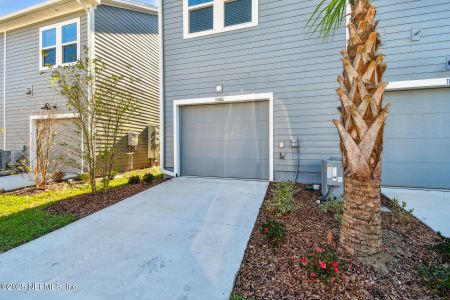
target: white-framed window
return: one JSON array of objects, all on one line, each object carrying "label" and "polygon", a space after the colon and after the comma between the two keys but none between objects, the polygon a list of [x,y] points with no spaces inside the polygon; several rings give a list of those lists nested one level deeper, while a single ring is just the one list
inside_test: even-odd
[{"label": "white-framed window", "polygon": [[184,38],[189,38],[222,32],[250,27],[258,25],[258,0],[183,0],[183,34]]},{"label": "white-framed window", "polygon": [[80,18],[74,19],[39,28],[39,66],[40,70],[44,70],[50,68],[67,65],[74,63],[80,58]]}]

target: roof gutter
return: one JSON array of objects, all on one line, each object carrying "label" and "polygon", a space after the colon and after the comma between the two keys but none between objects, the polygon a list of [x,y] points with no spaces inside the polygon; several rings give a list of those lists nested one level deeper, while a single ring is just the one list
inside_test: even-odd
[{"label": "roof gutter", "polygon": [[159,9],[158,18],[159,42],[159,65],[160,87],[159,91],[160,95],[160,135],[161,133],[160,142],[160,164],[162,173],[168,176],[175,177],[177,175],[173,172],[165,169],[165,143],[164,108],[164,56],[163,21],[163,0],[158,0],[158,5]]}]

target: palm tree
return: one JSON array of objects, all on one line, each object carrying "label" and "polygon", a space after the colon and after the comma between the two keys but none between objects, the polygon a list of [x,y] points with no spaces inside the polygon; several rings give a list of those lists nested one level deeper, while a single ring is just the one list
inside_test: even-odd
[{"label": "palm tree", "polygon": [[[384,55],[378,53],[381,41],[376,29],[378,23],[375,19],[376,10],[371,0],[349,0],[351,11],[348,27],[349,37],[346,50],[341,51],[344,72],[337,79],[339,86],[337,93],[340,99],[340,120],[333,120],[340,137],[340,146],[345,177],[344,210],[340,236],[340,249],[351,255],[360,256],[372,255],[380,252],[382,247],[381,232],[380,191],[384,126],[390,104],[383,107],[383,96],[387,83],[381,80],[387,66],[383,63]],[[321,1],[308,22],[325,37],[338,28],[345,16],[346,0],[330,0],[330,4],[325,4],[325,0]]]}]

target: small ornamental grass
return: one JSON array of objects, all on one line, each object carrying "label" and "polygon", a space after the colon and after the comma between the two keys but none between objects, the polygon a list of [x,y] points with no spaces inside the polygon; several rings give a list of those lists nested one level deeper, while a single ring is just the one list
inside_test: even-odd
[{"label": "small ornamental grass", "polygon": [[273,197],[269,202],[268,207],[270,211],[276,212],[277,215],[285,215],[290,213],[294,211],[297,207],[294,201],[294,197],[297,192],[296,185],[292,182],[285,182],[281,183],[278,183],[273,193]]},{"label": "small ornamental grass", "polygon": [[324,212],[332,214],[337,221],[341,222],[344,208],[344,201],[343,197],[329,197],[326,201],[320,204],[320,209]]},{"label": "small ornamental grass", "polygon": [[345,268],[339,261],[337,255],[333,251],[319,247],[315,247],[312,251],[309,252],[307,256],[302,257],[300,263],[300,269],[304,271],[311,280],[316,281],[325,281],[333,283],[337,280]]},{"label": "small ornamental grass", "polygon": [[128,183],[131,184],[139,184],[141,181],[141,179],[139,175],[133,175],[128,178]]},{"label": "small ornamental grass", "polygon": [[268,220],[260,226],[259,231],[265,236],[266,240],[270,243],[271,247],[275,248],[279,248],[284,242],[286,238],[286,229],[284,225],[283,224],[273,220]]},{"label": "small ornamental grass", "polygon": [[446,297],[450,296],[450,268],[448,264],[441,265],[431,264],[423,264],[418,270],[418,274],[422,277],[426,285],[435,293],[441,296]]},{"label": "small ornamental grass", "polygon": [[155,177],[152,173],[148,173],[144,174],[144,175],[142,179],[145,183],[149,183],[154,182],[152,181],[156,178]]},{"label": "small ornamental grass", "polygon": [[407,224],[413,221],[413,213],[414,209],[407,209],[407,205],[404,201],[400,203],[399,199],[393,198],[392,201],[392,212],[394,217],[398,223],[403,224]]}]

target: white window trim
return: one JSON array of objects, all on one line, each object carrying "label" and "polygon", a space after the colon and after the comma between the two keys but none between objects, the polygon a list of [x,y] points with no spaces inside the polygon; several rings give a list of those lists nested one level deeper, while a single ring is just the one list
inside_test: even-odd
[{"label": "white window trim", "polygon": [[176,177],[181,175],[180,164],[181,157],[180,156],[180,107],[185,105],[220,104],[244,102],[267,101],[269,102],[269,181],[273,181],[274,177],[274,170],[273,163],[274,165],[273,136],[273,93],[261,93],[257,94],[251,94],[227,96],[204,98],[189,99],[177,100],[173,101],[173,106],[174,118],[173,122],[174,126],[173,128],[174,138],[174,170],[173,175]]},{"label": "white window trim", "polygon": [[[224,32],[258,26],[258,0],[252,0],[252,21],[250,22],[224,27],[224,14],[225,13],[224,6],[225,2],[228,2],[232,0],[212,0],[212,4],[210,3],[205,3],[194,6],[188,7],[188,0],[183,0],[183,38],[187,39],[209,35]],[[194,33],[189,33],[189,11],[195,9],[196,9],[213,6],[213,29]]]},{"label": "white window trim", "polygon": [[[75,64],[77,62],[66,63],[62,63],[63,55],[62,50],[64,45],[76,44],[74,42],[62,43],[62,27],[69,24],[76,23],[77,25],[77,38],[76,43],[77,47],[77,60],[80,59],[81,50],[80,47],[80,17],[73,19],[58,23],[42,27],[39,30],[39,69],[42,71],[51,69],[63,66],[67,66]],[[55,65],[51,67],[43,66],[43,61],[42,50],[49,48],[53,48],[53,47],[42,48],[42,32],[50,29],[56,29],[56,61]]]}]

